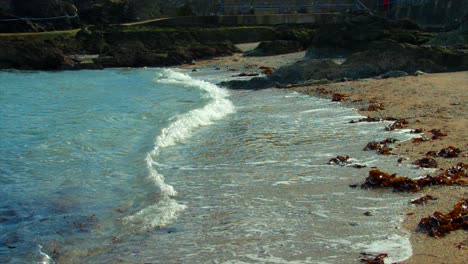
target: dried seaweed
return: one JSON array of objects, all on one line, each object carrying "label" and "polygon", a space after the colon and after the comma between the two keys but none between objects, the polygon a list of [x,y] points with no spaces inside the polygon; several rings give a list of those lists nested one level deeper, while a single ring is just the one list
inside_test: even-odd
[{"label": "dried seaweed", "polygon": [[332,96],[332,101],[337,102],[344,101],[346,100],[346,96],[342,94],[336,93],[335,92]]},{"label": "dried seaweed", "polygon": [[350,121],[350,123],[366,122],[378,122],[383,121],[379,118],[377,117],[372,117],[368,116],[368,117],[360,119],[356,121],[354,120]]},{"label": "dried seaweed", "polygon": [[466,185],[467,172],[468,168],[468,164],[460,163],[455,166],[434,177],[429,175],[418,179],[412,179],[407,177],[397,176],[394,174],[391,175],[376,169],[370,171],[369,175],[361,186],[363,188],[393,188],[394,191],[405,192],[419,192],[423,187],[437,185],[443,185],[447,186],[454,185]]},{"label": "dried seaweed", "polygon": [[408,126],[408,121],[404,119],[398,119],[392,124],[386,127],[385,128],[386,131],[392,131],[396,129],[401,129],[406,128],[407,124]]},{"label": "dried seaweed", "polygon": [[446,214],[441,213],[436,211],[431,215],[427,217],[421,219],[417,227],[417,231],[426,233],[431,236],[437,238],[445,237],[444,236],[452,231],[460,229],[468,230],[468,199],[464,199],[455,205],[453,210]]},{"label": "dried seaweed", "polygon": [[433,140],[439,139],[443,137],[446,137],[447,135],[447,134],[443,132],[442,133],[440,129],[432,129],[430,132],[434,135],[430,138]]},{"label": "dried seaweed", "polygon": [[268,75],[270,75],[274,73],[274,68],[265,66],[262,66],[258,68],[261,69],[263,74]]},{"label": "dried seaweed", "polygon": [[337,157],[330,159],[328,163],[329,164],[333,165],[334,164],[342,166],[344,166],[348,164],[348,161],[350,157],[348,156],[337,156]]},{"label": "dried seaweed", "polygon": [[232,77],[250,77],[259,76],[259,74],[257,73],[241,73],[237,75],[232,75]]},{"label": "dried seaweed", "polygon": [[424,132],[424,129],[420,128],[416,128],[418,129],[411,130],[410,133],[419,134]]},{"label": "dried seaweed", "polygon": [[364,256],[360,258],[360,261],[367,264],[384,264],[384,258],[388,258],[388,254],[387,253],[383,253],[376,255],[378,256],[374,256],[364,253],[362,253],[360,254]]},{"label": "dried seaweed", "polygon": [[425,195],[417,199],[412,200],[411,203],[413,204],[422,205],[420,204],[425,204],[430,200],[436,200],[438,199],[433,196],[429,195]]},{"label": "dried seaweed", "polygon": [[438,166],[437,161],[435,159],[426,157],[424,158],[423,158],[416,160],[413,164],[417,165],[422,168],[437,168]]},{"label": "dried seaweed", "polygon": [[377,154],[384,155],[393,155],[395,154],[391,152],[392,148],[389,147],[389,145],[395,143],[397,140],[393,138],[388,138],[384,140],[379,142],[374,141],[370,142],[366,145],[363,150],[366,151],[371,150],[375,150]]},{"label": "dried seaweed", "polygon": [[371,103],[368,107],[367,109],[362,109],[360,110],[367,111],[372,111],[383,110],[385,109],[382,103]]},{"label": "dried seaweed", "polygon": [[454,146],[449,146],[449,147],[439,150],[438,152],[432,151],[427,152],[426,155],[436,157],[436,156],[440,157],[449,158],[454,158],[459,156],[461,152],[460,148],[458,148]]}]

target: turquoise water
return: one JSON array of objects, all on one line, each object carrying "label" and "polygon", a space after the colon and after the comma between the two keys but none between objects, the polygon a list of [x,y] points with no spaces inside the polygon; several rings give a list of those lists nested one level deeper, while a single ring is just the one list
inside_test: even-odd
[{"label": "turquoise water", "polygon": [[[367,142],[391,137],[410,138],[405,132],[383,132],[383,123],[349,125],[350,120],[359,118],[355,111],[325,100],[279,90],[249,91],[228,91],[213,85],[230,74],[207,69],[191,75],[180,70],[154,69],[116,69],[99,71],[53,72],[0,72],[1,129],[0,134],[0,262],[5,263],[253,263],[347,263],[357,260],[360,251],[393,253],[393,261],[409,257],[411,251],[406,234],[399,229],[398,209],[406,203],[408,198],[389,193],[367,191],[347,187],[363,180],[368,171],[327,165],[328,159],[337,155],[349,154],[355,162],[394,170],[395,157],[383,158],[361,150]],[[416,174],[409,168],[398,168],[406,174]],[[365,211],[372,211],[373,217],[363,216]]]}]

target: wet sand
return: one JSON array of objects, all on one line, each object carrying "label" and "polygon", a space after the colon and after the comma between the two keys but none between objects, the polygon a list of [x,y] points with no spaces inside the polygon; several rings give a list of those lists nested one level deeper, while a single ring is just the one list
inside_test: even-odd
[{"label": "wet sand", "polygon": [[[468,163],[468,71],[462,72],[442,73],[384,79],[370,79],[292,88],[295,91],[317,96],[330,96],[324,95],[323,91],[342,94],[346,97],[345,105],[359,109],[364,109],[371,103],[379,103],[383,106],[383,110],[373,111],[359,111],[362,115],[382,118],[389,117],[406,119],[409,123],[408,128],[417,129],[423,129],[426,136],[430,138],[432,129],[438,129],[448,134],[444,138],[419,143],[407,142],[398,143],[393,152],[397,154],[395,158],[395,166],[399,166],[396,159],[403,158],[403,163],[410,164],[416,160],[425,157],[425,153],[429,151],[436,151],[449,146],[454,146],[461,149],[461,155],[457,158],[435,158],[440,169],[447,169],[461,162]],[[409,204],[402,214],[406,215],[403,225],[411,234],[411,241],[413,248],[413,256],[403,263],[409,264],[424,263],[466,263],[468,254],[468,234],[464,229],[452,232],[443,238],[436,239],[425,234],[416,232],[416,228],[421,218],[426,217],[437,211],[444,213],[450,212],[455,204],[463,198],[468,198],[468,187],[435,187],[423,189],[419,195],[430,194],[438,199],[430,201],[425,205],[413,205]],[[217,67],[241,70],[246,69],[258,69],[254,66],[266,66],[276,68],[303,58],[304,52],[266,57],[244,57],[240,54],[198,62],[193,65],[185,65],[186,68]],[[243,50],[256,46],[250,43],[250,46],[242,46]],[[363,181],[367,175],[363,175]]]}]

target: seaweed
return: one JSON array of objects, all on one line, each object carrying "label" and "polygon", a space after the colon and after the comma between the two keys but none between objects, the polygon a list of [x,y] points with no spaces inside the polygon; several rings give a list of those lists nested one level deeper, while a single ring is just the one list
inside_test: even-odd
[{"label": "seaweed", "polygon": [[455,158],[459,156],[461,152],[460,148],[458,148],[454,146],[450,146],[446,148],[444,148],[442,149],[437,152],[433,151],[430,151],[426,153],[427,156],[431,156],[436,157],[436,156],[440,157],[449,158]]},{"label": "seaweed", "polygon": [[429,141],[426,137],[422,136],[424,137],[414,138],[411,139],[412,143],[419,143]]},{"label": "seaweed", "polygon": [[265,66],[262,66],[258,68],[261,69],[263,74],[268,75],[270,75],[274,73],[274,68]]},{"label": "seaweed", "polygon": [[336,93],[335,92],[332,96],[332,101],[335,102],[345,101],[346,100],[346,96],[342,94]]},{"label": "seaweed", "polygon": [[424,132],[425,131],[421,128],[416,128],[418,129],[411,130],[410,133],[419,134]]},{"label": "seaweed", "polygon": [[366,151],[371,150],[375,150],[377,154],[384,155],[393,155],[395,154],[391,152],[392,148],[389,147],[389,145],[394,143],[399,140],[397,140],[393,138],[388,138],[384,140],[379,142],[374,141],[370,142],[366,145],[363,150]]},{"label": "seaweed", "polygon": [[384,104],[378,103],[371,103],[368,107],[367,109],[361,109],[364,111],[372,111],[383,110],[385,109],[383,105]]},{"label": "seaweed", "polygon": [[421,159],[416,160],[413,164],[417,165],[422,168],[437,168],[438,166],[437,161],[435,159],[426,157]]},{"label": "seaweed", "polygon": [[250,77],[259,76],[259,74],[257,73],[241,73],[237,75],[232,75],[232,77]]},{"label": "seaweed", "polygon": [[437,198],[433,196],[429,195],[425,195],[417,199],[412,200],[411,203],[413,204],[422,205],[420,204],[425,204],[430,200],[437,200]]},{"label": "seaweed", "polygon": [[363,118],[356,121],[355,120],[351,120],[350,123],[366,122],[380,122],[381,120],[381,119],[377,117],[372,117],[368,116],[365,118]]},{"label": "seaweed", "polygon": [[337,156],[337,157],[330,159],[328,163],[329,164],[331,165],[334,164],[342,166],[344,166],[348,164],[348,159],[351,157],[347,156]]},{"label": "seaweed", "polygon": [[364,256],[359,259],[359,260],[364,263],[369,264],[384,264],[384,258],[388,258],[388,254],[387,253],[383,253],[376,255],[378,256],[373,256],[369,254],[365,253],[362,253],[360,254]]},{"label": "seaweed", "polygon": [[386,131],[392,131],[396,129],[401,129],[405,128],[408,124],[408,121],[405,119],[398,119],[392,124],[386,127],[385,128]]},{"label": "seaweed", "polygon": [[465,185],[467,184],[464,178],[468,177],[467,172],[468,168],[468,164],[458,163],[457,165],[434,177],[429,175],[418,179],[412,179],[407,177],[397,176],[394,174],[391,175],[376,169],[370,171],[369,175],[361,186],[363,188],[393,188],[393,191],[404,192],[419,192],[423,187],[437,185],[451,186],[452,185]]},{"label": "seaweed", "polygon": [[433,140],[441,139],[442,137],[446,137],[447,135],[447,134],[443,132],[442,133],[440,129],[432,129],[430,132],[434,135],[430,138]]},{"label": "seaweed", "polygon": [[455,205],[452,211],[446,214],[436,211],[431,215],[427,217],[421,219],[418,225],[416,230],[419,232],[427,233],[428,235],[436,238],[440,238],[451,232],[460,229],[468,230],[468,199],[464,198],[463,200]]}]

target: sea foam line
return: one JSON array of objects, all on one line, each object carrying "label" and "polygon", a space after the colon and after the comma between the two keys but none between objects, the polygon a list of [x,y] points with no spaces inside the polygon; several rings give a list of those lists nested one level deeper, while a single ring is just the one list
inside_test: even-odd
[{"label": "sea foam line", "polygon": [[172,185],[166,183],[163,175],[157,171],[155,161],[159,155],[161,149],[172,146],[192,136],[194,130],[199,127],[209,125],[235,111],[235,108],[231,101],[227,98],[229,95],[228,91],[220,88],[214,84],[201,80],[194,79],[186,74],[167,69],[162,69],[157,75],[154,81],[158,83],[197,88],[206,91],[211,100],[208,104],[201,108],[192,110],[184,114],[178,116],[175,121],[161,131],[161,134],[156,138],[153,150],[146,155],[146,162],[149,173],[149,178],[160,190],[161,198],[158,203],[147,207],[132,215],[124,218],[124,223],[146,230],[153,228],[166,226],[176,219],[179,213],[187,207],[176,202],[172,197],[178,194]]}]

